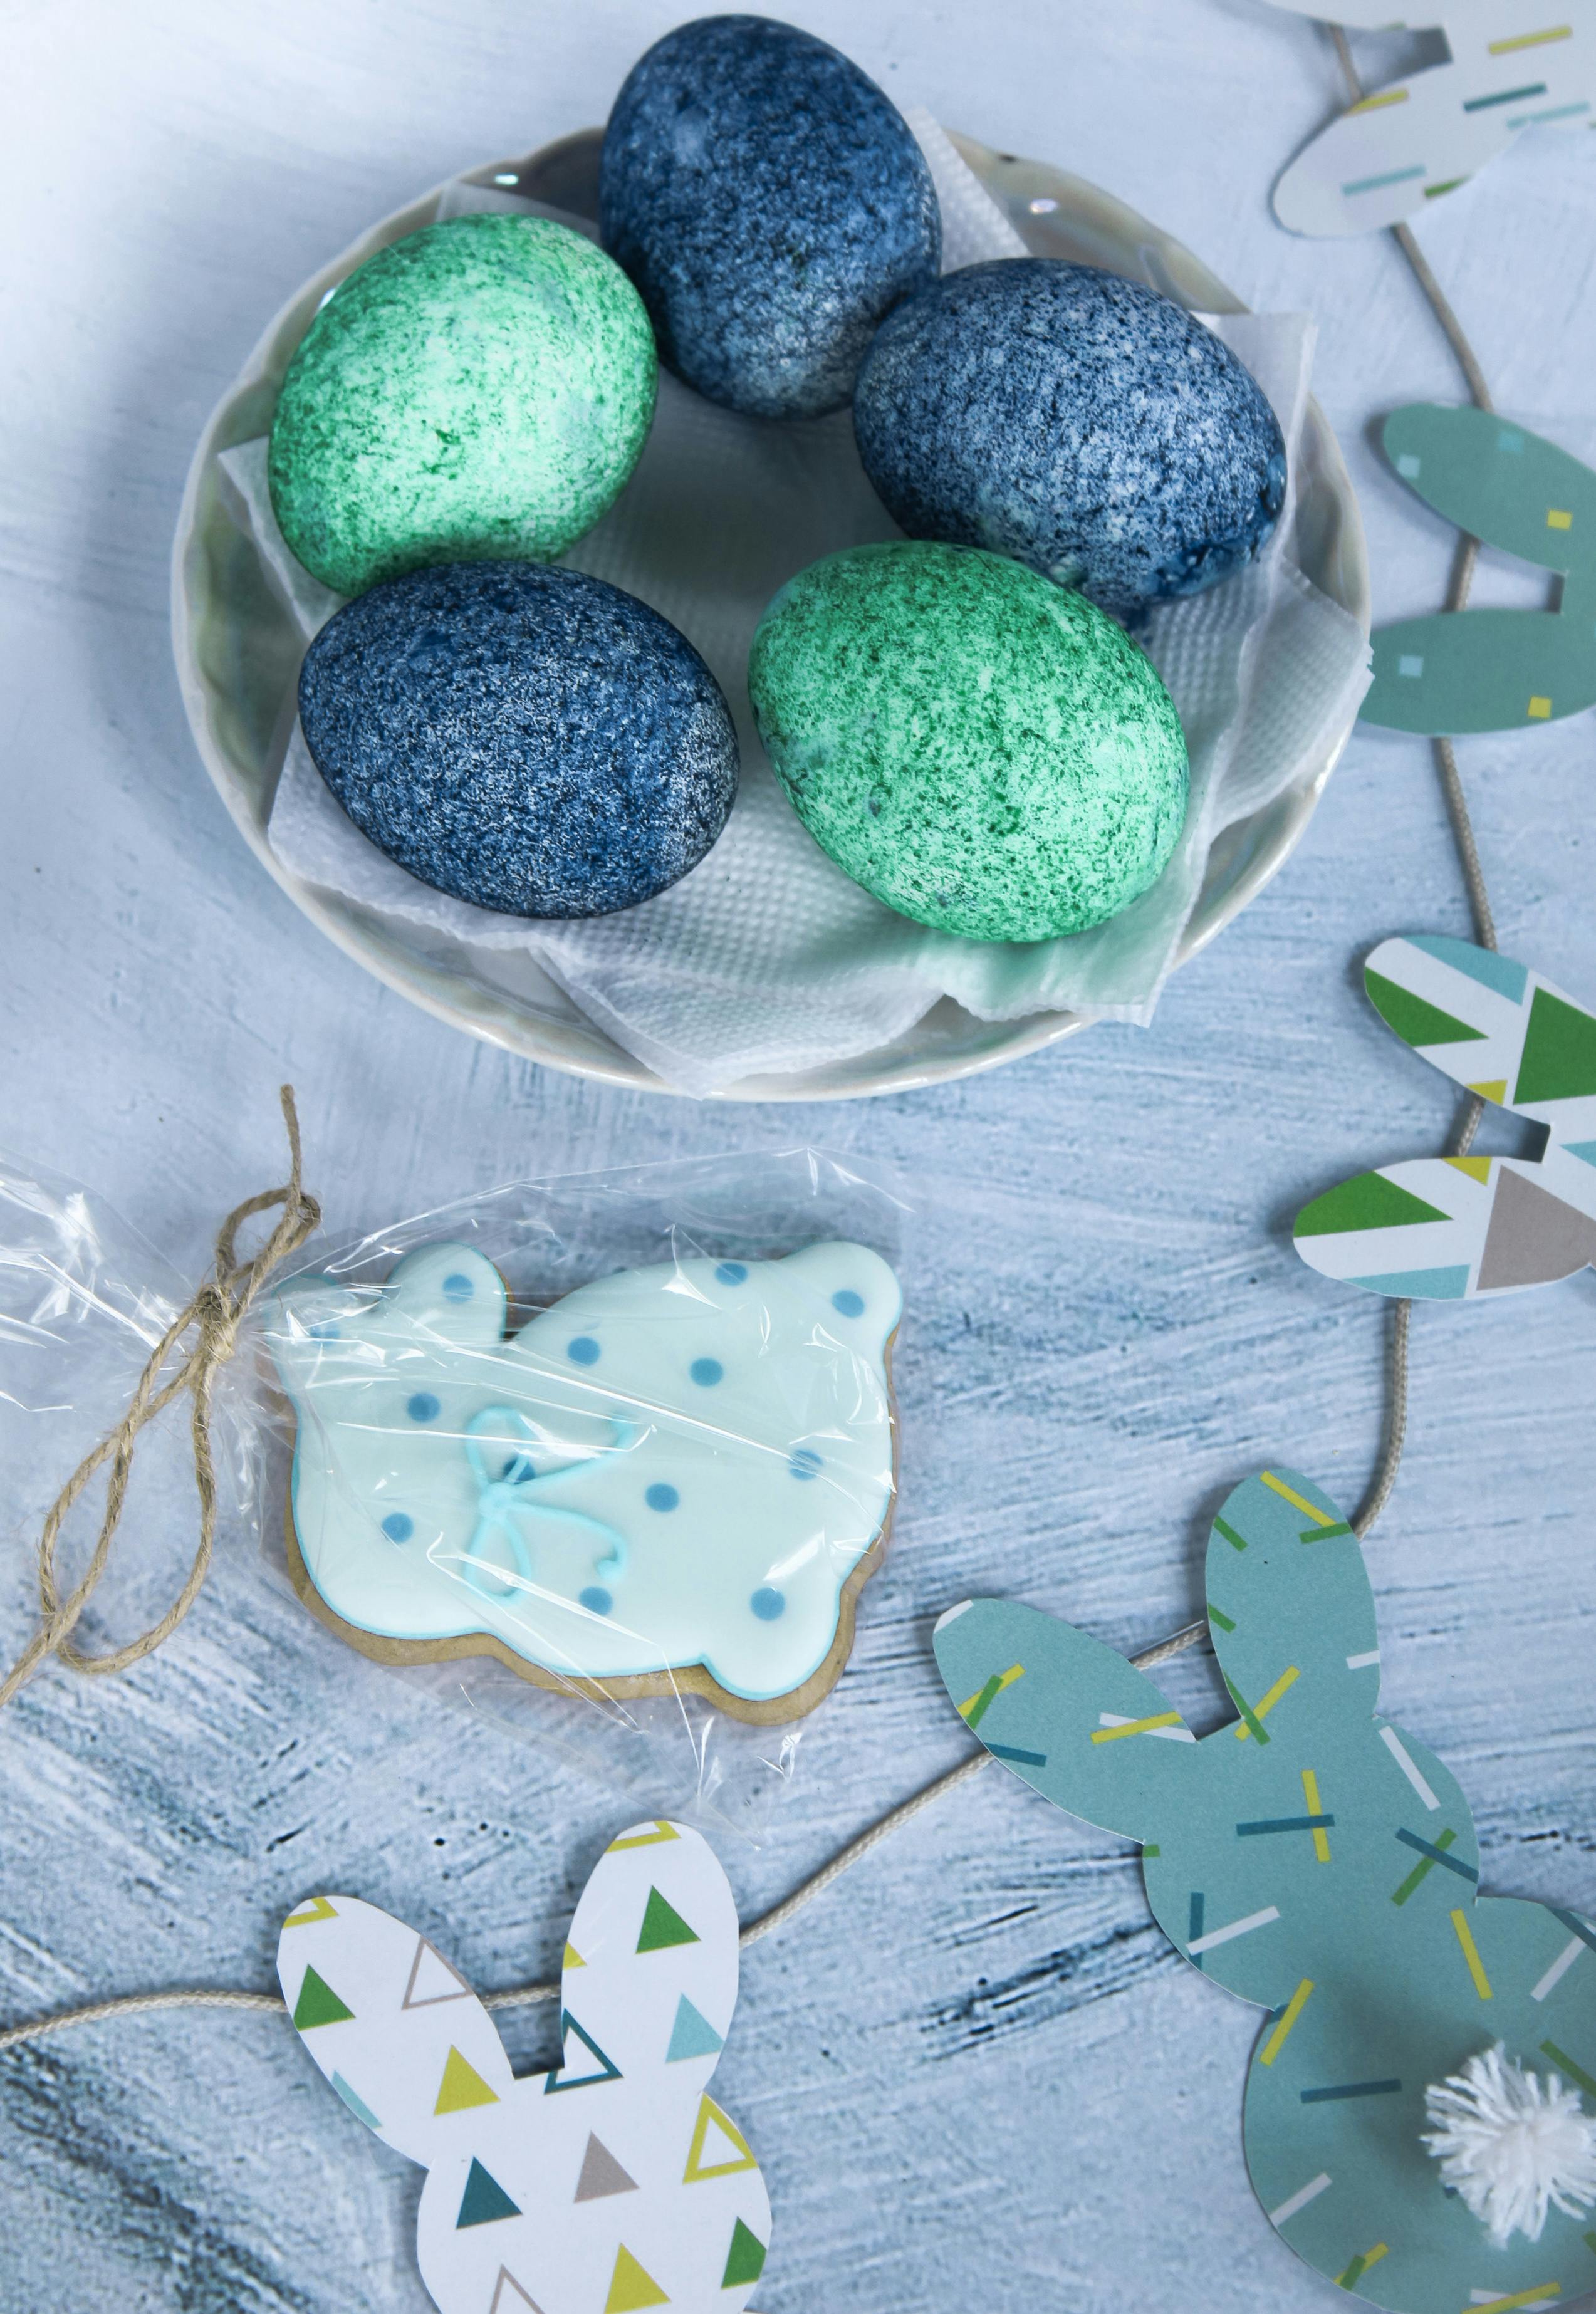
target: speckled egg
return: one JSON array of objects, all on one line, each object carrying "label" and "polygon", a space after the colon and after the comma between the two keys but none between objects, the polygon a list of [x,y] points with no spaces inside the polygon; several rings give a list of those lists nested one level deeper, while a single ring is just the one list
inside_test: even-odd
[{"label": "speckled egg", "polygon": [[686,640],[661,615],[613,586],[576,571],[527,563],[470,563],[426,570],[378,586],[340,610],[313,641],[301,671],[298,709],[306,742],[323,779],[358,829],[410,873],[436,889],[490,909],[538,918],[587,917],[629,907],[666,889],[692,868],[717,840],[735,799],[739,754],[732,720],[716,680]]},{"label": "speckled egg", "polygon": [[1080,931],[1108,919],[1149,888],[1168,861],[1184,823],[1187,758],[1178,714],[1149,658],[1115,623],[1082,598],[1003,557],[956,546],[907,542],[851,548],[808,567],[775,596],[756,632],[748,669],[751,696],[766,750],[804,825],[846,874],[899,913],[941,930],[989,941],[1034,941]]},{"label": "speckled egg", "polygon": [[840,52],[800,30],[763,18],[728,14],[701,19],[667,34],[632,67],[611,114],[603,146],[599,208],[604,243],[637,283],[654,324],[663,360],[701,394],[736,410],[769,418],[810,417],[845,405],[873,331],[893,305],[938,276],[941,223],[929,168],[905,122],[885,93]]},{"label": "speckled egg", "polygon": [[1222,341],[1169,298],[1107,272],[1050,259],[980,263],[948,276],[886,318],[859,375],[853,420],[863,465],[889,511],[910,535],[979,546],[1013,556],[1120,615],[1134,618],[1154,599],[1194,594],[1252,561],[1272,534],[1285,496],[1286,456],[1278,420],[1255,380]]},{"label": "speckled egg", "polygon": [[638,295],[618,266],[582,235],[545,218],[468,215],[422,229],[383,251],[346,278],[317,314],[288,366],[271,428],[269,479],[275,516],[292,552],[322,583],[347,596],[415,568],[458,561],[553,556],[595,523],[623,486],[643,446],[653,412],[657,372],[650,327]]}]

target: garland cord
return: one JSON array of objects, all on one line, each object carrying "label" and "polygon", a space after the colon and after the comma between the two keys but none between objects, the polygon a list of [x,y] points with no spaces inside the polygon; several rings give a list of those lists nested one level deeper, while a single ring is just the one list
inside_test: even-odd
[{"label": "garland cord", "polygon": [[[981,1772],[993,1756],[983,1748],[877,1819],[769,1911],[741,1929],[739,1945],[744,1949],[782,1927],[872,1850],[928,1807]],[[0,2053],[79,2024],[171,2009],[216,2008],[284,2013],[287,2005],[277,1993],[233,1991],[179,1990],[109,2000],[0,2031]],[[1372,1527],[1389,1498],[1403,1456],[1407,1427],[1411,1301],[1394,1301],[1384,1436],[1379,1462],[1353,1525],[1360,1539]],[[1496,939],[1492,910],[1451,740],[1436,738],[1435,755],[1479,944],[1495,950]],[[1476,406],[1489,412],[1494,407],[1483,373],[1463,329],[1407,225],[1397,225],[1391,231],[1455,354]],[[1207,1623],[1199,1620],[1129,1659],[1137,1669],[1151,1669],[1204,1639]],[[1460,611],[1468,601],[1478,553],[1478,541],[1464,536],[1444,607]],[[559,1983],[539,1983],[481,1996],[489,2011],[532,2005],[556,1998]],[[1475,1138],[1486,1104],[1470,1095],[1453,1130],[1450,1154],[1466,1154]],[[1364,94],[1343,28],[1329,27],[1354,102]]]}]

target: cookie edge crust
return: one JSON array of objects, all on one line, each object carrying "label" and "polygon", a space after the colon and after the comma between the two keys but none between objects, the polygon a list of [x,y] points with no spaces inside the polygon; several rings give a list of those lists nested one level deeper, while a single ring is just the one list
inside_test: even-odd
[{"label": "cookie edge crust", "polygon": [[[495,1634],[481,1630],[434,1640],[400,1639],[366,1630],[341,1617],[323,1598],[303,1556],[294,1515],[294,1491],[291,1471],[284,1505],[285,1541],[289,1578],[300,1601],[328,1630],[371,1659],[392,1666],[490,1656],[527,1683],[553,1692],[581,1695],[598,1702],[686,1691],[704,1697],[727,1716],[750,1725],[781,1725],[804,1717],[818,1706],[842,1676],[855,1642],[858,1601],[865,1585],[884,1561],[897,1506],[902,1443],[892,1366],[901,1317],[883,1347],[891,1452],[892,1492],[882,1524],[841,1587],[833,1640],[818,1666],[799,1686],[766,1699],[744,1698],[721,1686],[701,1661],[653,1673],[622,1675],[607,1681],[555,1674],[523,1657]],[[299,1423],[295,1415],[291,1451],[297,1455]],[[513,1305],[507,1293],[506,1320]]]}]

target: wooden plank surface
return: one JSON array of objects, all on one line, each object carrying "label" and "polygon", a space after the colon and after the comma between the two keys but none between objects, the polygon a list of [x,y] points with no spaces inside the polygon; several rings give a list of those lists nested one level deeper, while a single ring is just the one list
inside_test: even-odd
[{"label": "wooden plank surface", "polygon": [[[1450,1099],[1362,1002],[1354,960],[1383,934],[1468,926],[1426,747],[1360,732],[1298,854],[1241,921],[1171,985],[1151,1030],[1100,1028],[1060,1051],[945,1091],[801,1110],[695,1108],[563,1080],[457,1037],[372,982],[306,925],[247,855],[194,759],[169,666],[166,558],[184,470],[205,413],[281,298],[371,219],[449,172],[601,118],[627,65],[673,18],[651,0],[507,1],[43,7],[7,12],[8,345],[0,379],[0,692],[6,735],[0,1144],[99,1188],[185,1274],[199,1270],[219,1214],[278,1172],[276,1084],[296,1082],[314,1185],[346,1232],[516,1175],[815,1141],[899,1181],[907,1194],[902,1513],[847,1677],[811,1724],[764,1844],[721,1843],[745,1914],[764,1908],[851,1833],[966,1750],[930,1665],[931,1617],[974,1589],[1035,1598],[1130,1647],[1188,1619],[1206,1517],[1237,1476],[1280,1457],[1354,1502],[1377,1451],[1384,1311],[1299,1265],[1287,1233],[1297,1204],[1354,1168],[1440,1146]],[[764,2160],[777,2220],[764,2312],[1212,2307],[1277,2314],[1325,2301],[1256,2209],[1240,2158],[1239,2092],[1256,2018],[1179,1964],[1150,1925],[1133,1859],[992,1771],[918,1821],[749,1959],[719,2089]],[[202,1603],[161,1656],[113,1683],[46,1670],[0,1727],[0,2018],[167,1984],[269,1984],[276,1922],[305,1889],[339,1886],[405,1912],[485,1988],[549,1972],[586,1871],[630,1806],[562,1761],[350,1656],[276,1588],[251,1541],[232,1532]],[[1363,493],[1380,617],[1439,603],[1452,536],[1381,471],[1368,430],[1397,402],[1459,396],[1443,345],[1389,243],[1293,242],[1267,216],[1271,177],[1340,100],[1324,36],[1255,0],[1018,0],[1000,11],[805,0],[791,13],[846,47],[895,94],[1006,150],[1050,156],[1179,233],[1255,305],[1318,315],[1319,388]],[[1371,1543],[1391,1709],[1446,1757],[1474,1803],[1491,1888],[1596,1907],[1596,1762],[1590,1727],[1596,1594],[1595,1276],[1532,1296],[1415,1314],[1413,1438],[1395,1501]],[[410,2242],[419,2175],[352,2127],[278,2019],[212,2015],[122,2021],[0,2058],[0,2302],[35,2314],[421,2309]],[[1544,135],[1424,218],[1424,238],[1507,410],[1590,453],[1596,317],[1588,287],[1596,139]],[[1462,751],[1506,950],[1596,994],[1596,797],[1588,718]],[[160,1610],[186,1558],[191,1522],[175,1445],[156,1453],[97,1636]],[[43,1449],[0,1469],[0,1626],[9,1647],[29,1627],[28,1521],[54,1476]],[[1169,1677],[1176,1699],[1217,1717],[1211,1665],[1192,1657]],[[518,2061],[549,2060],[551,2018],[535,2009],[507,2021]],[[1486,598],[1534,599],[1503,565]]]}]

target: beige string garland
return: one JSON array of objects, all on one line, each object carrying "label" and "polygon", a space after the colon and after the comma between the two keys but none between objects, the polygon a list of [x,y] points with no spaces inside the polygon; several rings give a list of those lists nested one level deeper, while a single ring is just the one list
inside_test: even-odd
[{"label": "beige string garland", "polygon": [[[302,1187],[300,1139],[292,1089],[285,1085],[280,1096],[292,1158],[289,1182],[251,1198],[230,1213],[218,1236],[215,1271],[154,1350],[121,1424],[80,1465],[50,1510],[39,1547],[41,1627],[0,1687],[2,1707],[48,1655],[83,1674],[115,1673],[152,1654],[180,1624],[203,1585],[214,1548],[215,1483],[207,1426],[216,1373],[233,1353],[243,1319],[270,1276],[320,1224],[320,1206]],[[196,1485],[200,1505],[200,1541],[188,1578],[173,1607],[138,1638],[113,1653],[85,1656],[69,1637],[102,1573],[124,1503],[138,1432],[185,1390],[191,1392]],[[873,1822],[765,1913],[742,1928],[738,1944],[745,1949],[780,1928],[896,1830],[983,1771],[993,1756],[982,1748]],[[81,2024],[170,2009],[208,2008],[285,2014],[287,2005],[277,1992],[181,1988],[107,2000],[0,2030],[0,2053]],[[1380,1459],[1352,1526],[1361,1539],[1375,1524],[1392,1492],[1406,1439],[1411,1301],[1393,1303],[1386,1418]],[[1451,740],[1442,737],[1433,743],[1479,944],[1496,948],[1493,914]],[[83,1580],[63,1603],[53,1577],[56,1545],[64,1519],[106,1461],[113,1462],[100,1537]],[[1456,355],[1476,406],[1489,411],[1494,405],[1474,351],[1410,229],[1400,224],[1390,230]],[[1151,1669],[1207,1638],[1207,1624],[1199,1620],[1129,1659],[1138,1669]],[[249,1264],[236,1260],[236,1231],[251,1215],[280,1204],[284,1211],[268,1242]],[[488,2010],[529,2006],[557,1997],[560,1984],[546,1981],[482,1995]],[[1468,603],[1479,542],[1464,536],[1444,607],[1456,612]],[[1451,1136],[1449,1154],[1466,1154],[1475,1137],[1486,1104],[1470,1095]],[[1329,27],[1354,101],[1364,95],[1344,31]],[[190,1330],[198,1336],[183,1365],[163,1383],[165,1364]]]}]

